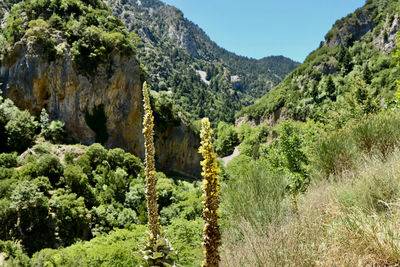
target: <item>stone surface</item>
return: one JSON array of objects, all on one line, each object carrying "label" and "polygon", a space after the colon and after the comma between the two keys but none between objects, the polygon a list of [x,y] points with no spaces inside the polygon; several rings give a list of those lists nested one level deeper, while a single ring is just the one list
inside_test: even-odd
[{"label": "stone surface", "polygon": [[383,53],[387,54],[392,52],[394,48],[395,49],[398,42],[398,33],[400,29],[400,24],[399,15],[395,14],[393,21],[390,21],[388,15],[386,18],[383,28],[380,33],[374,40],[374,46],[378,49]]},{"label": "stone surface", "polygon": [[[14,101],[17,106],[23,109],[27,109],[35,115],[39,115],[42,108],[46,109],[53,120],[60,120],[64,122],[68,133],[83,144],[92,144],[95,140],[95,134],[85,122],[85,111],[91,113],[94,107],[103,105],[107,121],[107,129],[109,136],[105,146],[109,148],[120,147],[144,159],[144,139],[142,133],[142,127],[143,107],[141,93],[140,65],[134,57],[122,57],[118,54],[111,54],[109,64],[100,65],[94,75],[88,77],[78,72],[69,54],[68,49],[64,51],[65,56],[50,63],[35,52],[34,48],[21,43],[16,45],[14,51],[16,52],[12,59],[0,62],[0,81],[4,95]],[[187,126],[180,122],[172,125],[168,124],[157,127],[155,137],[157,170],[179,173],[195,178],[200,177],[200,155],[197,151],[200,141],[199,137]]]}]

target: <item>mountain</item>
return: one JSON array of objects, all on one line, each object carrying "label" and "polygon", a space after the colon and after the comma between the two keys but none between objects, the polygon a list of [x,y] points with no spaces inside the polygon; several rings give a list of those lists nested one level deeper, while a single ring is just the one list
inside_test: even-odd
[{"label": "mountain", "polygon": [[[135,55],[135,48],[131,41],[138,36],[129,34],[122,22],[111,14],[107,6],[100,0],[83,1],[79,0],[67,1],[21,1],[13,6],[0,34],[0,87],[5,97],[12,99],[19,108],[28,110],[37,117],[44,107],[52,119],[63,121],[69,136],[83,144],[102,143],[107,147],[120,147],[144,159],[144,141],[141,122],[143,117],[142,84],[144,80],[143,72]],[[200,156],[197,150],[200,142],[198,134],[170,111],[167,106],[159,104],[155,96],[154,100],[156,123],[156,133],[155,140],[157,169],[177,173],[192,177],[200,177]]]},{"label": "mountain", "polygon": [[221,120],[233,122],[235,112],[264,94],[277,84],[291,71],[299,64],[283,56],[269,57],[258,60],[236,55],[220,47],[208,37],[202,29],[184,17],[181,11],[158,0],[106,0],[107,4],[112,7],[114,14],[120,17],[129,30],[136,33],[142,39],[137,45],[137,55],[151,82],[153,89],[169,99],[173,104],[187,114],[192,119],[198,119],[207,115],[213,122]]},{"label": "mountain", "polygon": [[237,122],[250,120],[256,123],[267,122],[273,124],[278,120],[289,117],[296,119],[303,120],[310,118],[325,122],[335,116],[334,114],[341,114],[344,119],[346,112],[352,112],[355,107],[354,103],[360,104],[364,110],[385,107],[397,88],[396,81],[400,74],[400,69],[397,63],[397,59],[393,57],[397,42],[397,37],[400,27],[399,14],[400,8],[399,1],[391,0],[378,0],[374,1],[367,1],[365,5],[347,16],[337,21],[326,35],[325,40],[318,49],[309,54],[304,63],[291,73],[277,86],[258,100],[254,104],[244,108],[236,115]]}]

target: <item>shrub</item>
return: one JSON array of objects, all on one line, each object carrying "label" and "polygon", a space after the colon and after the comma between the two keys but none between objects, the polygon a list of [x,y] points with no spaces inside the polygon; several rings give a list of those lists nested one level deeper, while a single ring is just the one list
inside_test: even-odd
[{"label": "shrub", "polygon": [[68,164],[73,164],[74,162],[75,155],[71,152],[67,151],[66,153],[65,151],[64,157],[64,161]]},{"label": "shrub", "polygon": [[103,163],[103,161],[106,161],[107,159],[107,151],[102,145],[98,143],[94,143],[87,149],[86,154],[89,158],[91,166],[95,170],[97,166]]},{"label": "shrub", "polygon": [[19,112],[15,119],[8,122],[5,127],[6,132],[8,137],[7,139],[7,143],[9,147],[12,151],[16,151],[21,152],[33,144],[37,127],[38,127],[38,123],[34,119],[34,117],[30,115],[28,111],[24,110],[26,111]]},{"label": "shrub", "polygon": [[217,140],[216,138],[215,143],[216,153],[221,157],[229,155],[233,153],[235,145],[237,145],[238,141],[238,136],[236,131],[233,125],[230,125],[224,122],[220,122],[218,125],[217,134]]},{"label": "shrub", "polygon": [[105,266],[138,266],[143,265],[143,260],[131,252],[137,252],[139,249],[139,243],[145,236],[146,227],[141,225],[131,225],[130,230],[124,229],[118,229],[108,234],[94,238],[90,241],[77,243],[69,247],[57,250],[47,249],[41,251],[34,254],[30,263],[34,266],[58,265],[73,266],[92,266],[96,267]]},{"label": "shrub", "polygon": [[[229,217],[229,221],[233,222],[237,222],[243,219],[254,225],[258,224],[265,225],[278,218],[284,206],[283,200],[286,194],[288,182],[286,177],[282,176],[281,172],[276,172],[267,167],[269,165],[263,160],[252,160],[247,157],[240,156],[228,163],[227,169],[230,179],[225,182],[222,186],[222,214]],[[246,230],[236,227],[234,223],[232,227],[239,233]]]},{"label": "shrub", "polygon": [[312,157],[313,164],[326,178],[331,174],[337,174],[344,170],[352,168],[354,166],[357,156],[357,150],[354,144],[352,139],[348,136],[345,130],[341,130],[339,131],[335,131],[331,133],[323,135],[316,143],[314,150],[314,154]]},{"label": "shrub", "polygon": [[8,179],[12,177],[14,172],[14,169],[7,168],[1,167],[0,168],[0,180]]},{"label": "shrub", "polygon": [[178,252],[174,258],[177,264],[184,266],[200,266],[203,258],[202,247],[201,249],[203,221],[200,218],[196,218],[198,219],[189,221],[185,219],[173,219],[170,225],[167,227],[166,236],[171,242]]},{"label": "shrub", "polygon": [[87,176],[79,166],[67,165],[64,170],[64,174],[65,182],[68,185],[72,192],[84,197],[86,202],[92,204],[93,204],[94,200],[92,189],[89,184],[89,180]]},{"label": "shrub", "polygon": [[48,145],[42,144],[38,144],[34,146],[32,147],[34,148],[32,148],[35,153],[40,155],[49,154],[51,153],[51,149]]},{"label": "shrub", "polygon": [[0,252],[1,250],[5,254],[5,258],[3,263],[7,266],[17,266],[26,267],[30,266],[30,261],[28,255],[26,255],[22,248],[16,244],[11,241],[6,241],[0,240]]},{"label": "shrub", "polygon": [[77,197],[75,193],[69,194],[63,189],[59,188],[52,196],[49,202],[50,207],[55,214],[55,231],[58,238],[62,245],[66,246],[70,245],[76,241],[80,240],[84,240],[89,238],[89,222],[88,211],[85,206],[83,197]]},{"label": "shrub", "polygon": [[90,176],[92,173],[92,169],[90,159],[88,155],[86,154],[84,154],[77,158],[76,162],[76,165],[81,167],[83,172],[87,175]]},{"label": "shrub", "polygon": [[133,177],[137,177],[144,172],[144,166],[141,160],[137,157],[129,153],[125,153],[124,157],[123,166],[124,164],[124,169],[129,175],[133,175]]},{"label": "shrub", "polygon": [[123,167],[124,160],[125,156],[125,152],[123,149],[119,148],[114,148],[116,149],[112,149],[108,150],[107,156],[107,160],[110,165],[111,169],[115,169],[118,167]]},{"label": "shrub", "polygon": [[4,153],[0,154],[0,167],[8,168],[12,168],[17,166],[18,162],[17,160],[18,158],[17,153]]},{"label": "shrub", "polygon": [[61,141],[64,137],[65,135],[64,122],[58,121],[51,121],[50,126],[49,124],[48,128],[43,131],[42,132],[46,140],[49,140],[53,142],[57,142]]},{"label": "shrub", "polygon": [[262,143],[266,142],[269,133],[269,129],[267,125],[261,125],[257,127],[253,127],[248,124],[243,124],[239,126],[238,131],[239,141],[240,139],[241,143],[239,147],[239,151],[243,154],[257,159],[260,155],[260,148]]},{"label": "shrub", "polygon": [[46,155],[42,157],[41,157],[37,163],[36,164],[37,175],[41,176],[45,176],[48,177],[52,185],[54,185],[58,182],[60,178],[63,173],[64,169],[60,161],[57,157],[50,155]]}]

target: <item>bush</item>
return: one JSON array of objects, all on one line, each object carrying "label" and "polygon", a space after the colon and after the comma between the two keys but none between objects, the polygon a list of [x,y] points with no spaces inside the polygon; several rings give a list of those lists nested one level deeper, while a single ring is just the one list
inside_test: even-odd
[{"label": "bush", "polygon": [[337,174],[344,170],[352,168],[354,166],[357,155],[357,150],[354,145],[353,141],[347,134],[344,130],[340,130],[342,131],[337,131],[321,136],[319,140],[316,143],[312,160],[315,167],[327,178],[330,174]]},{"label": "bush", "polygon": [[46,129],[42,130],[43,135],[45,138],[45,139],[53,142],[57,142],[61,141],[64,137],[65,135],[64,122],[58,121],[51,121],[50,125]]},{"label": "bush", "polygon": [[230,125],[224,122],[220,122],[218,125],[217,133],[217,137],[215,141],[215,146],[216,152],[219,156],[223,157],[232,154],[234,150],[234,148],[238,143],[238,136],[236,131],[233,125]]},{"label": "bush", "polygon": [[42,144],[38,144],[34,146],[32,147],[34,148],[32,148],[35,153],[40,155],[49,154],[51,153],[51,149],[48,145]]},{"label": "bush", "polygon": [[94,143],[87,149],[86,154],[89,158],[91,165],[92,169],[96,169],[97,166],[103,163],[103,161],[106,161],[107,159],[107,151],[102,145],[98,143]]},{"label": "bush", "polygon": [[25,110],[26,111],[19,112],[15,119],[8,122],[5,127],[6,132],[8,137],[7,139],[7,143],[10,150],[15,151],[22,152],[27,148],[32,145],[35,138],[36,129],[38,128],[38,123],[35,121],[33,116],[31,116],[29,112]]},{"label": "bush", "polygon": [[17,166],[18,162],[17,160],[18,158],[17,153],[4,153],[0,154],[0,167],[8,168],[12,168]]},{"label": "bush", "polygon": [[125,153],[123,165],[124,165],[124,169],[129,175],[133,175],[133,177],[138,177],[139,175],[144,173],[144,166],[141,160],[137,157],[129,153]]},{"label": "bush", "polygon": [[89,180],[87,176],[79,166],[67,165],[64,170],[64,174],[65,182],[71,190],[71,191],[75,193],[79,196],[83,196],[85,199],[86,203],[94,204],[95,198],[93,194],[92,189],[89,184]]},{"label": "bush", "polygon": [[112,149],[108,150],[107,156],[107,160],[110,165],[111,169],[115,169],[118,167],[123,167],[124,160],[125,156],[125,152],[123,149],[119,148],[114,148],[116,149]]},{"label": "bush", "polygon": [[240,156],[228,163],[227,170],[230,178],[226,183],[221,185],[221,201],[222,205],[221,209],[223,216],[227,216],[235,229],[240,232],[246,230],[235,227],[235,223],[243,219],[255,225],[256,224],[265,225],[278,218],[284,205],[283,200],[285,196],[288,183],[285,177],[279,173],[269,169],[265,160],[250,160],[248,157]]},{"label": "bush", "polygon": [[64,169],[60,162],[59,158],[56,157],[51,155],[46,155],[42,157],[41,157],[37,163],[36,162],[37,175],[41,176],[45,176],[48,177],[52,185],[55,185],[59,180],[64,171]]},{"label": "bush", "polygon": [[64,155],[64,161],[68,164],[73,164],[74,162],[75,155],[71,152],[66,152]]},{"label": "bush", "polygon": [[269,128],[266,124],[260,125],[257,127],[253,127],[248,124],[241,124],[238,129],[238,136],[241,143],[239,147],[239,150],[241,153],[250,157],[257,158],[260,156],[260,148],[262,143],[266,142],[269,132]]},{"label": "bush", "polygon": [[76,165],[81,167],[83,172],[88,176],[90,176],[92,173],[92,169],[90,159],[88,155],[86,154],[84,154],[77,158],[76,162]]},{"label": "bush", "polygon": [[349,133],[353,138],[360,150],[367,154],[372,152],[380,154],[384,159],[398,146],[400,138],[400,121],[398,112],[385,112],[382,113],[363,118],[361,121],[354,125],[350,126]]},{"label": "bush", "polygon": [[56,234],[59,240],[63,246],[67,246],[79,240],[84,240],[89,238],[89,223],[88,210],[86,209],[83,197],[77,197],[75,193],[69,194],[63,189],[59,188],[52,196],[49,202],[50,207],[55,214],[55,221],[56,219],[55,230]]},{"label": "bush", "polygon": [[0,240],[0,251],[5,254],[5,258],[3,263],[7,266],[17,266],[26,267],[30,266],[30,261],[28,255],[26,255],[22,248],[16,244],[11,241],[6,241]]},{"label": "bush", "polygon": [[201,245],[202,239],[202,230],[204,226],[204,222],[200,217],[195,220],[189,221],[185,219],[173,219],[171,223],[167,228],[166,234],[166,238],[171,241],[173,249],[176,249],[177,253],[174,259],[176,263],[185,266],[200,266],[203,259],[203,253]]},{"label": "bush", "polygon": [[61,265],[68,266],[125,266],[139,266],[144,263],[140,256],[136,256],[133,252],[139,252],[139,243],[143,241],[145,237],[146,226],[134,225],[129,230],[123,229],[119,229],[112,232],[110,234],[97,237],[88,242],[83,242],[75,244],[69,247],[57,250],[46,249],[36,253],[32,256],[31,264],[34,266],[42,266],[53,265],[57,266]]},{"label": "bush", "polygon": [[11,178],[13,176],[14,170],[15,169],[3,168],[5,167],[0,167],[0,180],[7,179]]}]

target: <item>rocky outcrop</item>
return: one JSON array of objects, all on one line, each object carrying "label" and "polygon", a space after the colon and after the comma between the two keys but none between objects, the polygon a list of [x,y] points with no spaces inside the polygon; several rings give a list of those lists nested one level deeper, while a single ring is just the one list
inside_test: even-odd
[{"label": "rocky outcrop", "polygon": [[375,25],[370,16],[371,11],[367,9],[358,9],[354,14],[350,15],[344,19],[339,20],[329,32],[325,38],[327,39],[323,46],[328,46],[333,47],[343,45],[347,46],[350,43],[357,41],[368,32],[374,29]]},{"label": "rocky outcrop", "polygon": [[[135,58],[122,57],[116,53],[112,54],[107,64],[99,65],[95,74],[90,76],[85,76],[78,71],[66,48],[63,56],[55,61],[49,62],[31,46],[16,43],[14,50],[14,55],[0,63],[0,81],[4,95],[13,100],[19,108],[27,109],[38,116],[42,108],[46,109],[52,118],[65,122],[67,132],[77,140],[85,144],[94,143],[96,134],[88,125],[85,118],[85,114],[92,114],[94,110],[100,107],[104,110],[108,140],[104,143],[106,147],[120,147],[142,158],[144,157],[144,141],[142,133],[142,122],[143,112],[141,92],[142,83],[140,65]],[[156,128],[156,160],[158,170],[183,174],[192,177],[200,177],[200,156],[197,151],[200,141],[198,136],[187,126],[181,122],[166,125]]]},{"label": "rocky outcrop", "polygon": [[374,46],[381,51],[381,52],[386,54],[392,52],[396,47],[398,40],[398,33],[400,29],[400,22],[399,15],[395,14],[391,20],[389,16],[386,17],[386,20],[380,33],[374,40]]}]

